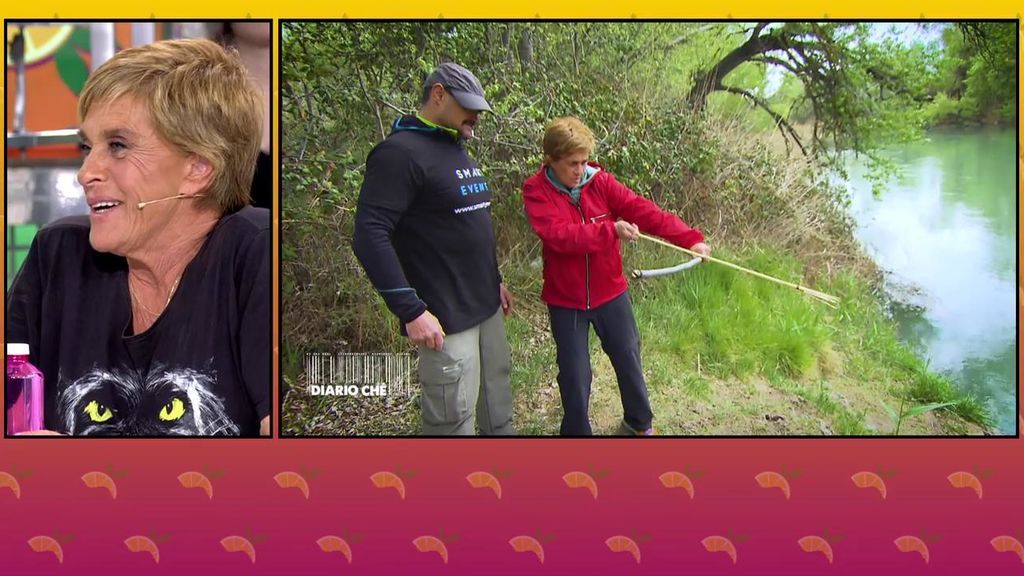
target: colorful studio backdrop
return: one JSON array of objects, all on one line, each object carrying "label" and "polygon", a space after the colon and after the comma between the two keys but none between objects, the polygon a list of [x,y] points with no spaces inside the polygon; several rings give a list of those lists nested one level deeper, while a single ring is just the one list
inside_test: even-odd
[{"label": "colorful studio backdrop", "polygon": [[[1024,438],[960,439],[525,439],[342,439],[180,440],[0,439],[0,575],[113,574],[608,574],[1024,574]],[[813,3],[703,5],[690,12],[674,4],[598,2],[587,6],[524,2],[508,5],[397,3],[309,2],[287,7],[272,3],[158,3],[142,8],[46,2],[3,8],[8,18],[71,18],[150,17],[174,19],[225,17],[489,17],[493,18],[852,17],[958,18],[968,16],[1019,18],[1019,7],[999,1],[984,10],[950,3],[911,6],[898,14],[892,5]],[[50,28],[33,39],[29,72],[49,103],[28,112],[29,130],[59,129],[73,125],[75,117],[50,114],[48,109],[70,110],[88,55],[74,26]],[[130,42],[126,25],[117,25],[118,43]],[[5,91],[11,96],[11,70]]]}]

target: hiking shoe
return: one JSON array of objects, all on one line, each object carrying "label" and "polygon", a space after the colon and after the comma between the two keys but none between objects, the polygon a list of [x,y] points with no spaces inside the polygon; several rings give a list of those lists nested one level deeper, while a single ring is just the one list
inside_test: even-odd
[{"label": "hiking shoe", "polygon": [[655,435],[654,427],[650,427],[645,430],[637,430],[628,425],[625,421],[620,423],[618,434],[624,436],[651,436]]}]

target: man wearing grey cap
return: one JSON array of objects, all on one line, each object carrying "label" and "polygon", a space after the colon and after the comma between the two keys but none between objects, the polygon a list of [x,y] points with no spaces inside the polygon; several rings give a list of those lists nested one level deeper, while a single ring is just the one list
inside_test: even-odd
[{"label": "man wearing grey cap", "polygon": [[491,191],[484,173],[465,151],[464,142],[473,137],[480,111],[491,111],[480,82],[472,73],[457,64],[443,63],[424,82],[419,112],[394,121],[391,134],[369,153],[357,210],[352,247],[370,280],[400,324],[400,330],[418,347],[421,390],[422,432],[426,435],[473,435],[477,426],[484,435],[513,435],[510,377],[510,354],[502,316],[512,310],[512,297],[500,280],[490,213]]}]

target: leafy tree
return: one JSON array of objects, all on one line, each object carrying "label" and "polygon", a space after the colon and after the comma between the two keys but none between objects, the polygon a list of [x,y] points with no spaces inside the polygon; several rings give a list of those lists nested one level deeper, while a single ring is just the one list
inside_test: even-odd
[{"label": "leafy tree", "polygon": [[[806,154],[819,154],[848,149],[871,156],[884,144],[911,139],[921,127],[915,111],[932,96],[927,91],[930,77],[935,74],[934,53],[919,45],[906,45],[891,38],[875,39],[868,23],[759,22],[739,31],[743,40],[713,64],[697,72],[688,96],[690,105],[703,110],[711,93],[724,92],[741,96],[770,115],[783,133]],[[803,89],[802,97],[809,103],[813,125],[808,143],[775,104],[733,80],[742,65],[759,63],[780,68],[799,81]]]},{"label": "leafy tree", "polygon": [[1017,30],[1014,22],[970,22],[946,27],[942,34],[943,53],[939,64],[938,84],[939,93],[933,105],[926,110],[930,124],[946,124],[1008,123],[1016,120],[1017,108],[1016,80],[1018,71],[1016,53]]}]

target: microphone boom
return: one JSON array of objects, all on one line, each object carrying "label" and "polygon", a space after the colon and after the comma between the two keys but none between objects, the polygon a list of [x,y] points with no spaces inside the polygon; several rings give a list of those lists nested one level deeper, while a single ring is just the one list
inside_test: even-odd
[{"label": "microphone boom", "polygon": [[190,198],[197,198],[203,195],[199,194],[193,196],[189,196],[185,194],[178,194],[176,195],[167,197],[155,200],[142,202],[137,203],[137,207],[140,211],[146,206],[152,204],[162,202],[169,200],[177,199]]}]

